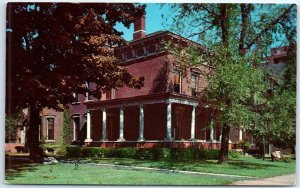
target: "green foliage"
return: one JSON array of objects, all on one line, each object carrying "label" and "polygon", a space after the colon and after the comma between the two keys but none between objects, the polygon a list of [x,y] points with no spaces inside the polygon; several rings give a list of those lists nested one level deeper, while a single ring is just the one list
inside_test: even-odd
[{"label": "green foliage", "polygon": [[10,140],[14,140],[15,138],[17,126],[18,125],[21,123],[22,123],[22,114],[20,113],[16,113],[10,116],[6,115],[5,118],[5,131],[6,139]]},{"label": "green foliage", "polygon": [[70,123],[71,118],[70,117],[69,111],[68,110],[64,110],[63,115],[63,120],[62,135],[61,134],[62,138],[62,142],[66,144],[70,144],[72,139],[72,131]]},{"label": "green foliage", "polygon": [[235,159],[240,158],[244,155],[242,153],[238,151],[230,150],[228,154],[230,159]]},{"label": "green foliage", "polygon": [[208,101],[216,101],[222,109],[220,118],[222,122],[225,122],[232,126],[238,127],[242,125],[247,128],[250,125],[255,122],[256,118],[256,106],[263,104],[266,100],[263,94],[268,89],[268,84],[265,80],[265,76],[264,72],[260,69],[251,67],[241,63],[229,63],[225,64],[219,64],[215,70],[213,75],[209,81],[207,92],[207,97]]},{"label": "green foliage", "polygon": [[[262,112],[260,116],[258,124],[264,124],[258,127],[258,135],[266,138],[274,144],[281,147],[289,147],[293,148],[296,143],[296,62],[296,46],[293,42],[288,51],[286,68],[284,70],[281,76],[277,81],[270,90],[271,90],[266,106]],[[270,74],[270,77],[276,77],[276,75]]]},{"label": "green foliage", "polygon": [[246,140],[242,140],[244,141],[240,141],[238,144],[244,148],[247,148],[251,146],[250,142]]},{"label": "green foliage", "polygon": [[290,163],[292,161],[291,157],[284,156],[283,159],[284,162]]},{"label": "green foliage", "polygon": [[175,161],[181,161],[200,160],[213,159],[217,159],[219,154],[219,150],[191,149],[193,148],[99,148],[89,147],[71,146],[66,147],[66,156],[71,158],[84,157],[89,157],[122,158],[142,159],[160,161],[158,160]]}]

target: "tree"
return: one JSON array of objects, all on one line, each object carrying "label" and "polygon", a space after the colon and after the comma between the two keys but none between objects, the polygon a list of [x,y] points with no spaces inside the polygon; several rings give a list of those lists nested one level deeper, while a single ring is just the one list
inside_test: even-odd
[{"label": "tree", "polygon": [[[118,65],[118,60],[114,55],[113,47],[126,43],[121,36],[122,32],[117,31],[115,28],[116,23],[121,23],[128,27],[137,18],[144,14],[144,6],[126,3],[126,4],[103,3],[99,4],[85,3],[8,3],[7,10],[7,66],[6,70],[7,74],[6,91],[6,114],[10,115],[25,108],[29,109],[28,136],[28,142],[31,159],[37,161],[42,157],[39,151],[38,130],[38,126],[40,122],[39,115],[40,111],[45,107],[61,110],[67,107],[66,105],[74,100],[73,93],[80,93],[84,94],[87,92],[95,97],[100,98],[102,93],[107,89],[124,87],[125,85],[139,89],[143,86],[143,77],[136,77],[127,72],[127,69]],[[93,90],[88,89],[85,82],[91,82],[95,84]]]},{"label": "tree", "polygon": [[267,104],[263,110],[260,115],[260,121],[256,123],[262,123],[266,126],[259,126],[260,129],[258,131],[259,136],[268,139],[272,143],[278,146],[283,147],[290,147],[294,153],[295,152],[296,136],[296,43],[292,42],[288,49],[287,61],[284,70],[282,70],[281,75],[275,74],[270,71],[269,75],[275,82],[270,90],[270,95]]},{"label": "tree", "polygon": [[[202,65],[209,63],[213,70],[209,71],[211,79],[208,92],[215,98],[209,97],[208,100],[216,102],[221,110],[222,128],[222,138],[219,162],[222,163],[228,161],[228,142],[230,126],[240,126],[239,123],[245,121],[244,115],[248,114],[253,117],[252,112],[255,112],[255,108],[250,108],[259,105],[256,100],[260,100],[264,83],[254,78],[253,75],[257,75],[262,78],[261,72],[248,66],[257,66],[268,55],[271,45],[279,42],[288,45],[290,44],[288,38],[296,38],[296,6],[293,4],[270,5],[256,4],[223,4],[173,4],[169,7],[175,15],[167,17],[173,20],[170,27],[176,32],[197,41],[213,54],[208,56],[210,61],[200,61]],[[257,91],[251,89],[251,84],[259,84],[260,86]],[[237,91],[242,92],[238,95],[231,96],[224,92],[226,91],[235,95]],[[240,71],[250,77],[249,78],[242,75],[235,71]],[[242,93],[246,90],[252,93]]]},{"label": "tree", "polygon": [[69,110],[64,110],[63,115],[63,120],[62,137],[62,143],[70,144],[72,139],[72,132],[70,124],[70,115],[68,111]]}]

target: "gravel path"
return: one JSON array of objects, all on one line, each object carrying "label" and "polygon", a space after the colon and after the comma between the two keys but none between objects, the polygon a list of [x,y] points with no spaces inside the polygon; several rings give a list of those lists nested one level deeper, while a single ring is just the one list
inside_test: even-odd
[{"label": "gravel path", "polygon": [[268,178],[260,179],[248,180],[238,181],[233,183],[232,185],[255,185],[259,186],[274,185],[288,185],[293,186],[291,185],[296,185],[296,174],[288,174],[290,175],[285,175]]}]

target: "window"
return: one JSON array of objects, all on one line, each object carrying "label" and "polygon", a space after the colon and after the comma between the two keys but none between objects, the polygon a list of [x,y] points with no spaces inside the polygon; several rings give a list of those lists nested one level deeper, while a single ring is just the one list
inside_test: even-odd
[{"label": "window", "polygon": [[191,78],[191,95],[195,97],[199,95],[198,87],[199,83],[198,85],[199,81],[199,75],[194,73],[192,73]]},{"label": "window", "polygon": [[87,100],[93,100],[93,97],[91,93],[90,92],[93,91],[93,83],[91,82],[87,82],[88,91],[90,91],[88,92],[87,93]]},{"label": "window", "polygon": [[145,48],[141,47],[137,49],[136,48],[136,53],[137,57],[140,57],[144,55],[145,54],[144,49]]},{"label": "window", "polygon": [[54,140],[54,118],[47,118],[47,122],[48,134],[48,140]]},{"label": "window", "polygon": [[74,141],[78,140],[78,136],[80,129],[80,117],[78,116],[74,116],[73,119],[73,139]]},{"label": "window", "polygon": [[181,72],[177,71],[174,71],[173,86],[173,91],[177,93],[181,93],[181,79],[182,81],[181,76]]},{"label": "window", "polygon": [[126,54],[126,60],[129,60],[133,58],[134,56],[133,52],[132,51],[128,51]]},{"label": "window", "polygon": [[156,52],[156,45],[152,44],[153,45],[148,46],[147,50],[148,54],[151,54]]},{"label": "window", "polygon": [[106,89],[106,99],[112,99],[112,94],[111,89]]},{"label": "window", "polygon": [[74,103],[80,103],[80,101],[79,94],[77,93],[73,93],[74,101]]},{"label": "window", "polygon": [[106,99],[115,99],[115,89],[107,89],[106,92]]}]

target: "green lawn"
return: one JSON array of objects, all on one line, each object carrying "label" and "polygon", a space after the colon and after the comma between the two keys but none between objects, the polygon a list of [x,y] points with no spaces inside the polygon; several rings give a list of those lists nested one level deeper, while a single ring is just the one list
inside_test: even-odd
[{"label": "green lawn", "polygon": [[273,162],[269,159],[264,160],[251,157],[242,157],[244,158],[230,160],[227,164],[221,165],[217,164],[217,160],[194,161],[190,162],[173,162],[161,161],[139,160],[134,159],[106,158],[91,158],[79,159],[87,162],[116,164],[149,167],[159,168],[166,169],[173,169],[184,170],[213,173],[237,175],[257,177],[270,177],[279,175],[295,173],[296,165],[295,159],[290,162]]},{"label": "green lawn", "polygon": [[[129,185],[224,185],[236,181],[241,180],[241,178],[201,175],[197,175],[174,173],[151,171],[135,170],[100,166],[80,164],[77,170],[74,164],[64,164],[50,165],[32,164],[19,161],[10,161],[6,160],[6,182],[12,184],[91,184],[114,185],[126,184]],[[217,164],[215,160],[187,162],[178,162],[174,163],[163,161],[152,161],[128,159],[112,159],[90,158],[85,161],[91,160],[95,163],[101,163],[118,164],[172,169],[187,170],[205,172],[241,175],[259,177],[267,177],[285,174],[295,173],[295,160],[290,163],[280,162],[272,162],[269,160],[264,161],[260,159],[250,158],[245,158],[234,160],[230,160],[228,164],[222,165]]]},{"label": "green lawn", "polygon": [[150,171],[142,171],[123,169],[102,167],[100,166],[86,165],[80,164],[77,170],[74,169],[74,164],[57,164],[55,165],[29,165],[17,171],[10,171],[6,173],[6,182],[12,184],[91,184],[114,185],[164,185],[224,185],[241,179],[224,177],[201,175],[190,175],[174,173],[169,173]]}]

